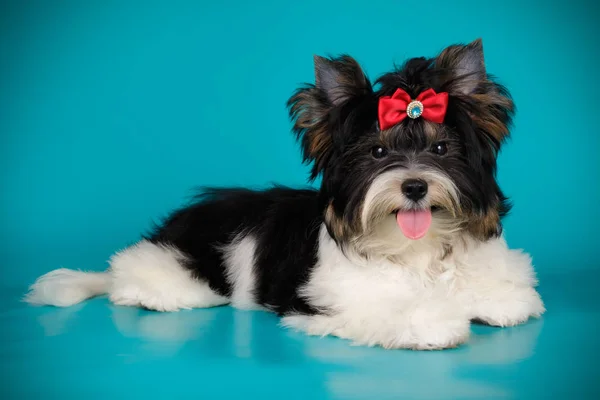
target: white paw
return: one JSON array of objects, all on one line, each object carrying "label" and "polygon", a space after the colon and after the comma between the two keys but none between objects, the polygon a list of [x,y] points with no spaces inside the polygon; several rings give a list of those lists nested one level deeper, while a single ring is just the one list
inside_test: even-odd
[{"label": "white paw", "polygon": [[467,341],[470,334],[470,321],[464,314],[454,312],[446,315],[438,310],[419,309],[407,316],[399,316],[397,320],[389,319],[360,319],[346,318],[340,315],[334,316],[326,316],[322,315],[308,316],[298,315],[284,317],[282,321],[283,325],[303,332],[310,335],[324,336],[331,335],[350,340],[354,345],[371,346],[378,346],[388,349],[402,349],[429,350],[453,348]]},{"label": "white paw", "polygon": [[179,309],[185,307],[179,307],[175,299],[171,297],[163,295],[159,293],[153,293],[150,291],[139,286],[131,285],[117,288],[112,291],[109,298],[112,303],[116,305],[138,307],[156,311],[167,312],[178,311]]},{"label": "white paw", "polygon": [[[407,348],[417,350],[437,350],[450,348],[454,348],[464,343],[468,340],[470,333],[470,321],[466,318],[447,319],[441,318],[437,321],[433,320],[423,324],[416,324],[412,325],[408,334],[402,335],[391,342],[389,347]],[[383,347],[387,347],[385,343]]]},{"label": "white paw", "polygon": [[280,324],[284,327],[299,331],[311,336],[325,336],[333,334],[335,336],[341,336],[334,334],[334,331],[339,330],[342,325],[340,321],[334,317],[331,317],[323,315],[306,315],[299,314],[295,315],[291,315],[283,317]]},{"label": "white paw", "polygon": [[538,318],[545,312],[545,308],[541,298],[535,289],[529,287],[506,293],[500,298],[495,298],[491,297],[478,301],[474,311],[474,318],[493,326],[505,327],[518,325],[524,323],[531,317]]}]

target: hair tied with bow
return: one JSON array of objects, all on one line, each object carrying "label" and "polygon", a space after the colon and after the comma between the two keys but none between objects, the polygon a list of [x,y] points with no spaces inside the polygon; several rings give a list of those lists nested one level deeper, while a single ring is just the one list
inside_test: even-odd
[{"label": "hair tied with bow", "polygon": [[421,117],[427,120],[437,123],[442,123],[445,117],[448,104],[448,92],[437,93],[432,89],[428,89],[419,94],[416,99],[412,100],[407,92],[399,88],[395,92],[392,96],[384,96],[379,99],[378,110],[378,116],[380,129],[385,130],[401,122],[407,117],[414,119]]}]

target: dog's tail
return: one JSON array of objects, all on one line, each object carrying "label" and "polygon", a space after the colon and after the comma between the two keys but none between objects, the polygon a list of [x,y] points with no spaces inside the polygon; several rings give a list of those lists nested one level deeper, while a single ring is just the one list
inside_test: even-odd
[{"label": "dog's tail", "polygon": [[23,300],[31,304],[42,305],[51,305],[59,307],[67,307],[81,302],[89,298],[101,295],[108,293],[111,285],[111,275],[107,272],[85,272],[61,268],[50,272],[37,279],[34,284],[30,286],[29,291],[25,296]]}]

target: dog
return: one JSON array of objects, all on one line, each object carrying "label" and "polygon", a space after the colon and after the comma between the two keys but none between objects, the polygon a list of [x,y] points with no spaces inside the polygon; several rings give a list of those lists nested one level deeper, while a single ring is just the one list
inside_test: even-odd
[{"label": "dog", "polygon": [[467,342],[472,320],[499,327],[514,326],[541,316],[545,310],[529,254],[508,248],[502,232],[502,220],[512,207],[496,181],[497,155],[509,135],[515,110],[509,91],[486,72],[482,40],[451,45],[432,58],[413,58],[371,82],[356,60],[347,55],[314,58],[315,82],[299,88],[287,102],[294,132],[310,172],[309,183],[320,179],[319,189],[295,189],[277,185],[260,191],[241,188],[205,188],[190,203],[175,211],[137,243],[111,256],[107,272],[87,272],[59,269],[38,278],[24,298],[29,303],[64,307],[104,294],[115,304],[165,312],[228,305],[241,309],[267,310],[280,315],[282,325],[314,336],[334,335],[359,345],[426,350],[452,348]]}]

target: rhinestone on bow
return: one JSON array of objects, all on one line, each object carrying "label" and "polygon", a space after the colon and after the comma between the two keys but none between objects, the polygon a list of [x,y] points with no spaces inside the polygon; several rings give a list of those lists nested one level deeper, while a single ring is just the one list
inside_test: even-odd
[{"label": "rhinestone on bow", "polygon": [[415,119],[421,116],[423,112],[423,105],[420,101],[416,100],[412,100],[408,105],[406,111],[409,118]]}]

